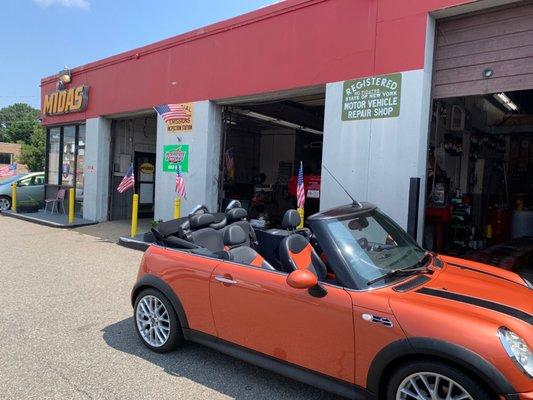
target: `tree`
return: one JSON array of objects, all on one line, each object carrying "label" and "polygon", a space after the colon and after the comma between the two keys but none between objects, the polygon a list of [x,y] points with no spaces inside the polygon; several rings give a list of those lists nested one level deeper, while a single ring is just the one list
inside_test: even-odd
[{"label": "tree", "polygon": [[41,126],[37,124],[34,127],[29,139],[29,143],[23,143],[21,149],[21,154],[18,160],[19,163],[26,164],[29,170],[37,172],[39,171],[43,171],[45,166],[45,154],[46,138],[45,129]]},{"label": "tree", "polygon": [[27,104],[21,103],[17,103],[10,106],[0,109],[0,142],[9,142],[14,143],[19,142],[30,143],[35,127],[40,125],[38,119],[41,112]]}]

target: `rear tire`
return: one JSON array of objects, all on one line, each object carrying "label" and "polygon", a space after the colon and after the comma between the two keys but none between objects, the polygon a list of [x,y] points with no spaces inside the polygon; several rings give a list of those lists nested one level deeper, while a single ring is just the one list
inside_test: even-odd
[{"label": "rear tire", "polygon": [[483,386],[460,370],[452,366],[439,361],[420,361],[402,365],[393,372],[387,385],[386,400],[411,400],[440,399],[447,399],[448,392],[452,389],[452,394],[451,399],[462,398],[466,400],[490,400],[495,398]]},{"label": "rear tire", "polygon": [[151,288],[143,290],[137,297],[134,306],[134,323],[136,332],[145,346],[155,352],[164,353],[172,351],[182,344],[184,340],[182,329],[173,307],[170,302],[160,291]]},{"label": "rear tire", "polygon": [[12,199],[7,196],[0,196],[0,212],[10,210],[12,205],[11,200]]}]

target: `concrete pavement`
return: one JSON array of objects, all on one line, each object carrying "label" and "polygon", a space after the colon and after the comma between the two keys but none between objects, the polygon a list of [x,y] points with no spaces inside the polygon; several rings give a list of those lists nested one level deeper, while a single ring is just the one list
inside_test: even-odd
[{"label": "concrete pavement", "polygon": [[0,230],[3,238],[0,245],[0,399],[281,399],[335,399],[332,395],[239,361],[198,345],[190,344],[171,354],[161,355],[148,351],[139,341],[133,329],[129,293],[135,279],[141,252],[124,248],[101,238],[74,231],[49,228],[0,215]]}]

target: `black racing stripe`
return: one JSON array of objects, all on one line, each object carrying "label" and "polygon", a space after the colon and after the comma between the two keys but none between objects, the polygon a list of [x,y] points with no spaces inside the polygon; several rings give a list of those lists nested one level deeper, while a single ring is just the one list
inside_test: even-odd
[{"label": "black racing stripe", "polygon": [[481,270],[475,268],[469,267],[463,265],[452,263],[448,263],[448,265],[462,269],[464,269],[475,272],[487,275],[507,281],[516,284],[523,286],[522,285],[513,280],[507,278],[496,274]]},{"label": "black racing stripe", "polygon": [[533,326],[533,315],[527,313],[517,309],[497,303],[451,292],[426,288],[422,288],[416,291],[418,293],[424,294],[470,304],[508,315],[521,320]]}]

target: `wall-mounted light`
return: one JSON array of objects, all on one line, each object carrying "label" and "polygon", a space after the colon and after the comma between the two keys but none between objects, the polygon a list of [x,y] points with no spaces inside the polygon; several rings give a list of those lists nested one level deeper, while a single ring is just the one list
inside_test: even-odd
[{"label": "wall-mounted light", "polygon": [[495,94],[492,96],[501,103],[506,109],[510,111],[514,111],[518,110],[518,106],[504,93],[503,92]]},{"label": "wall-mounted light", "polygon": [[483,73],[483,78],[487,79],[492,77],[494,73],[494,71],[490,68],[486,68],[485,70],[484,68],[482,75]]},{"label": "wall-mounted light", "polygon": [[67,84],[71,82],[71,71],[66,67],[61,71],[59,72],[58,77],[58,89],[60,90],[64,89]]}]

